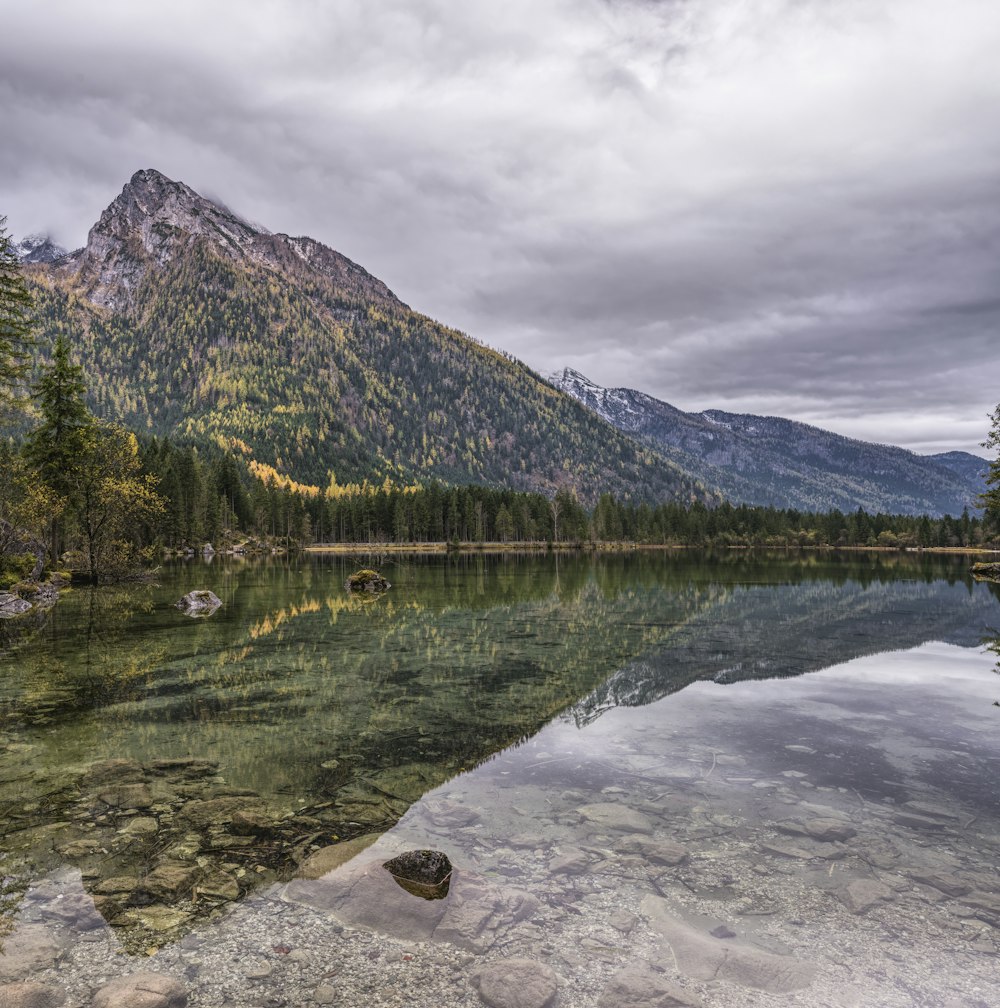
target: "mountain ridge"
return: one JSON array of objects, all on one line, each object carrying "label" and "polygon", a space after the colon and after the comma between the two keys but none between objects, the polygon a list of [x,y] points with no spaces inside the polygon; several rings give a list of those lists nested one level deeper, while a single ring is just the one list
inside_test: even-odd
[{"label": "mountain ridge", "polygon": [[860,441],[787,418],[730,413],[714,409],[690,414],[643,392],[627,388],[604,388],[570,367],[550,374],[547,380],[591,408],[611,424],[663,452],[708,485],[718,486],[730,499],[744,503],[809,510],[856,509],[913,514],[960,514],[964,507],[977,508],[977,495],[985,489],[984,476],[989,463],[967,453],[944,453],[940,456],[921,456],[900,447]]},{"label": "mountain ridge", "polygon": [[250,452],[258,461],[303,482],[317,484],[369,481],[476,483],[553,493],[565,487],[591,503],[602,490],[633,500],[717,500],[718,496],[652,449],[641,445],[545,382],[525,365],[409,308],[381,281],[342,254],[313,239],[269,232],[152,169],[136,172],[89,232],[87,246],[55,262],[27,267],[43,337],[69,336],[91,385],[91,408],[142,431],[193,441],[210,440]]}]

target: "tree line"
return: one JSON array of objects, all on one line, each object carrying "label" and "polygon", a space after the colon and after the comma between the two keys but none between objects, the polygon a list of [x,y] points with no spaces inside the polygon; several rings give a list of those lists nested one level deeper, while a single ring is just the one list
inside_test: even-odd
[{"label": "tree line", "polygon": [[[970,547],[996,542],[1000,528],[1000,459],[991,463],[982,515],[923,517],[834,511],[822,513],[726,503],[710,506],[700,502],[635,503],[604,492],[590,508],[568,487],[549,495],[476,484],[452,485],[438,481],[401,485],[388,478],[339,486],[331,474],[327,488],[304,485],[255,460],[246,443],[219,435],[182,441],[138,435],[116,422],[96,417],[88,407],[84,369],[74,361],[68,332],[59,330],[47,363],[35,367],[32,301],[0,219],[0,421],[5,429],[0,440],[0,588],[27,578],[38,580],[45,570],[68,568],[97,580],[134,575],[163,548],[197,550],[210,541],[218,550],[254,537],[266,546],[294,547],[311,543],[636,543],[648,545]],[[1000,406],[985,446],[1000,449]]]},{"label": "tree line", "polygon": [[300,540],[327,543],[513,543],[586,545],[593,543],[635,543],[644,545],[830,547],[976,547],[994,540],[996,530],[977,515],[931,517],[832,511],[820,513],[725,503],[712,508],[700,503],[633,504],[604,493],[594,508],[588,510],[570,490],[561,490],[551,499],[539,494],[472,485],[456,487],[436,483],[421,487],[364,487],[337,496],[271,496],[278,509],[278,528],[284,522]]}]

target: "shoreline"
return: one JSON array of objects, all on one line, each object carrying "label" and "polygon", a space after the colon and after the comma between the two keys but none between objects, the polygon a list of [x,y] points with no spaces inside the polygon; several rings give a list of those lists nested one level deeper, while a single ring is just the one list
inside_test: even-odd
[{"label": "shoreline", "polygon": [[805,552],[865,552],[895,554],[925,554],[970,556],[981,555],[1000,555],[1000,547],[973,546],[965,547],[947,547],[941,546],[919,547],[807,545],[731,545],[655,544],[631,542],[566,542],[522,541],[518,542],[476,542],[342,543],[313,544],[301,547],[298,552],[320,554],[367,554],[408,553],[412,554],[589,552],[621,553],[643,551],[720,550],[775,550]]}]

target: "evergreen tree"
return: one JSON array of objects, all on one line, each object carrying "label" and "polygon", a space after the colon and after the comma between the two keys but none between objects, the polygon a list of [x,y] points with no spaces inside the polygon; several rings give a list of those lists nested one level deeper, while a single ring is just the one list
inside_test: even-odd
[{"label": "evergreen tree", "polygon": [[[82,368],[71,361],[68,340],[61,334],[57,337],[51,364],[44,368],[32,390],[41,414],[41,422],[29,435],[25,451],[26,456],[38,472],[43,482],[57,495],[71,505],[75,484],[73,474],[75,466],[84,452],[95,420],[83,402],[86,390],[82,376]],[[62,553],[62,523],[54,516],[50,528],[52,556],[56,558]]]},{"label": "evergreen tree", "polygon": [[[985,517],[995,531],[1000,531],[1000,453],[998,457],[991,461],[986,479],[987,491],[981,495],[980,499],[984,508]],[[992,426],[987,438],[982,444],[984,448],[1000,451],[1000,404],[991,415]]]},{"label": "evergreen tree", "polygon": [[5,227],[6,217],[0,219],[0,420],[6,419],[25,403],[24,392],[27,372],[30,362],[30,352],[34,344],[33,333],[33,302],[22,277],[20,265]]}]

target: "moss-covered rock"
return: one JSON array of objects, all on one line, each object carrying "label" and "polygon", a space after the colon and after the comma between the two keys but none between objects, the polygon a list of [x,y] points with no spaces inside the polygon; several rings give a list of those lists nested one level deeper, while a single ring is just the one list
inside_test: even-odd
[{"label": "moss-covered rock", "polygon": [[392,585],[378,572],[371,569],[360,569],[349,576],[345,584],[346,589],[353,592],[381,593],[389,589]]},{"label": "moss-covered rock", "polygon": [[976,562],[971,568],[971,573],[978,578],[990,580],[1000,581],[1000,562]]}]

